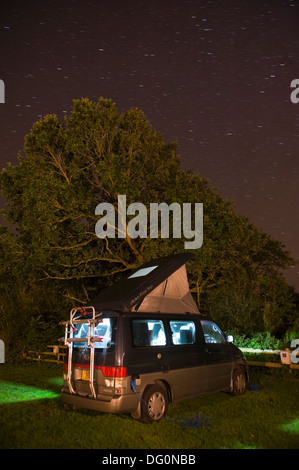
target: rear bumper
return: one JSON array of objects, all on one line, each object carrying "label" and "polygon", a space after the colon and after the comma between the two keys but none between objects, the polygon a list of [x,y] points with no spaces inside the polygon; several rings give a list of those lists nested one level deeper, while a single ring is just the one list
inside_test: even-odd
[{"label": "rear bumper", "polygon": [[113,413],[131,413],[136,411],[139,405],[139,401],[136,395],[132,393],[113,398],[102,399],[105,397],[100,397],[94,398],[84,397],[77,394],[71,394],[63,390],[61,396],[63,402],[68,405],[72,405],[79,408],[84,408],[102,412]]}]

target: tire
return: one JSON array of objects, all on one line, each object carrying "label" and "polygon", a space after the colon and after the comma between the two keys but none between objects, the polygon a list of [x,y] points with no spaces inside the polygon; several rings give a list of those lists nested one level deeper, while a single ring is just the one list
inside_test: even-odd
[{"label": "tire", "polygon": [[141,411],[141,421],[148,423],[154,421],[158,421],[166,415],[168,407],[168,399],[166,390],[162,386],[158,385],[151,385],[146,388],[142,398]]},{"label": "tire", "polygon": [[229,393],[233,396],[238,396],[242,395],[246,393],[247,385],[247,377],[245,373],[242,369],[238,369],[233,372],[232,386],[232,391]]}]

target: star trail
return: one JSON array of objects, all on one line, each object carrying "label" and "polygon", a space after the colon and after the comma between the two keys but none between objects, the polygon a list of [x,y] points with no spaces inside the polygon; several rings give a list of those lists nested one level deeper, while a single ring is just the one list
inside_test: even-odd
[{"label": "star trail", "polygon": [[[223,197],[234,201],[236,211],[282,242],[295,258],[299,259],[298,183],[299,105],[291,101],[291,82],[299,77],[299,4],[294,0],[249,1],[147,0],[83,0],[27,0],[4,0],[1,4],[0,35],[1,79],[5,85],[5,103],[0,103],[0,167],[17,162],[17,154],[22,150],[24,138],[34,122],[47,114],[54,113],[62,120],[70,111],[73,99],[84,97],[96,100],[101,96],[113,99],[121,112],[133,107],[141,108],[156,130],[164,134],[167,141],[177,141],[183,169],[191,169],[215,183]],[[299,289],[299,267],[295,266],[286,273],[288,281]]]}]

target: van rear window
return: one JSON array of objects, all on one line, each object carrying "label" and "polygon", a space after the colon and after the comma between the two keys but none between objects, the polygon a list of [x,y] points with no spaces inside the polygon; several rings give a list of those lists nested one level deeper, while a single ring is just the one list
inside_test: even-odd
[{"label": "van rear window", "polygon": [[166,337],[163,323],[161,320],[151,319],[132,319],[133,341],[133,345],[136,347],[157,346],[161,346],[166,345]]},{"label": "van rear window", "polygon": [[[116,318],[101,318],[95,328],[94,336],[96,340],[94,344],[95,349],[107,349],[111,347],[114,342],[114,334]],[[79,341],[74,343],[74,347],[87,347],[88,329],[88,322],[80,324],[76,324],[76,329],[74,332],[73,337],[81,340],[86,337],[86,342]]]}]

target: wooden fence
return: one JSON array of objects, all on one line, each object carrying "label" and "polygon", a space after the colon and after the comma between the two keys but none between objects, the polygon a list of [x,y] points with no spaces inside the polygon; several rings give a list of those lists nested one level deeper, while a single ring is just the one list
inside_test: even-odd
[{"label": "wooden fence", "polygon": [[26,359],[32,360],[35,361],[50,362],[58,364],[63,364],[66,353],[67,346],[61,345],[48,345],[47,347],[49,350],[42,352],[32,351],[28,351],[26,355]]},{"label": "wooden fence", "polygon": [[[299,370],[299,364],[292,363],[291,358],[289,353],[288,351],[289,357],[289,361],[283,362],[279,359],[280,362],[262,361],[253,361],[247,360],[247,364],[250,366],[256,366],[274,368],[278,368],[289,367],[289,371],[292,372],[292,369],[296,369]],[[277,350],[265,350],[249,348],[243,348],[241,347],[239,348],[244,354],[246,358],[246,353],[255,354],[268,354],[273,356],[274,355],[280,355],[286,352],[287,351]]]}]

